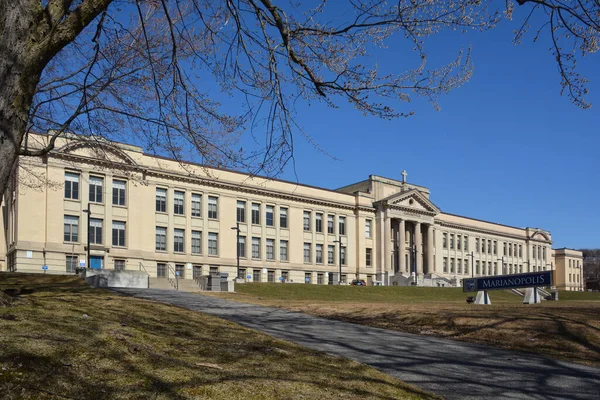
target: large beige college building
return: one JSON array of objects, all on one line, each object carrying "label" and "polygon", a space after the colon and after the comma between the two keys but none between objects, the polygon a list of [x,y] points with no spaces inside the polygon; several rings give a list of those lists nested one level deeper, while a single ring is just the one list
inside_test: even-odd
[{"label": "large beige college building", "polygon": [[[300,282],[320,284],[347,282],[355,278],[386,285],[459,286],[463,277],[519,273],[554,269],[558,288],[580,291],[583,286],[581,252],[564,249],[553,251],[550,232],[536,228],[518,228],[443,212],[431,201],[429,188],[407,182],[406,173],[398,180],[371,175],[366,180],[332,190],[197,165],[144,154],[141,148],[130,145],[97,141],[90,145],[74,136],[57,140],[57,148],[44,158],[21,158],[13,180],[3,199],[3,229],[0,235],[0,270],[41,272],[44,265],[47,273],[73,273],[78,266],[96,268],[145,270],[153,277],[163,277],[176,270],[182,279],[190,279],[213,272],[228,272],[231,279],[237,274],[237,255],[240,261],[239,277],[249,282]],[[90,256],[87,260],[87,238],[90,242]],[[40,135],[37,139],[44,142],[48,136]]]}]

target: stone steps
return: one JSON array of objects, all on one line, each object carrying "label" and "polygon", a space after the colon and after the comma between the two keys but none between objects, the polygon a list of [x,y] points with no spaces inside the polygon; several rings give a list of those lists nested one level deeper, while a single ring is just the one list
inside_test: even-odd
[{"label": "stone steps", "polygon": [[[171,290],[175,290],[174,285],[169,282],[166,278],[150,278],[150,282],[149,287],[153,289]],[[201,291],[198,283],[193,280],[187,279],[178,279],[178,290],[182,291],[191,292]]]}]

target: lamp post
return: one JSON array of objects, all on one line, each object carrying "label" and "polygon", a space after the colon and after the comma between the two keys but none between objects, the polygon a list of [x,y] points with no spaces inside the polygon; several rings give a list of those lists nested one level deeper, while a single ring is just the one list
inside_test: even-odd
[{"label": "lamp post", "polygon": [[235,227],[231,227],[232,230],[236,230],[236,248],[237,268],[236,277],[240,279],[240,250],[239,243],[240,233],[239,222],[237,222]]},{"label": "lamp post", "polygon": [[416,287],[418,282],[417,279],[417,269],[416,250],[416,244],[413,243],[411,247],[412,256],[413,260],[413,272],[414,276],[413,283]]},{"label": "lamp post", "polygon": [[474,276],[474,266],[475,268],[474,259],[474,252],[472,251],[470,255],[471,257],[471,265],[472,279]]},{"label": "lamp post", "polygon": [[342,235],[338,236],[338,240],[335,240],[334,243],[339,243],[339,271],[338,284],[341,285],[342,281],[342,245],[341,236]]},{"label": "lamp post", "polygon": [[90,254],[90,228],[91,212],[90,205],[88,202],[88,208],[81,211],[88,214],[87,223],[87,252],[86,269],[89,269],[91,265]]},{"label": "lamp post", "polygon": [[505,256],[502,256],[502,258],[496,260],[500,260],[502,263],[502,273],[504,276],[505,272],[505,267],[504,260]]}]

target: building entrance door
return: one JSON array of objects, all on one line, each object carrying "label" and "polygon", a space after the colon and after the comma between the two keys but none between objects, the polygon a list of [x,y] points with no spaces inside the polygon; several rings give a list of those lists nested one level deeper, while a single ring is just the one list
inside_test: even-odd
[{"label": "building entrance door", "polygon": [[103,267],[103,257],[101,256],[91,256],[90,259],[90,268],[95,269],[102,269]]}]

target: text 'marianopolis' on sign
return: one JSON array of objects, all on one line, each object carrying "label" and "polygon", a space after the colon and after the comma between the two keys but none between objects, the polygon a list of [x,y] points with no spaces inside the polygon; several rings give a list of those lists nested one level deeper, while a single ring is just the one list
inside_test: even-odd
[{"label": "text 'marianopolis' on sign", "polygon": [[543,271],[541,272],[495,276],[486,277],[470,278],[463,279],[463,292],[483,291],[498,289],[505,289],[529,287],[548,286],[552,286],[552,271]]}]

